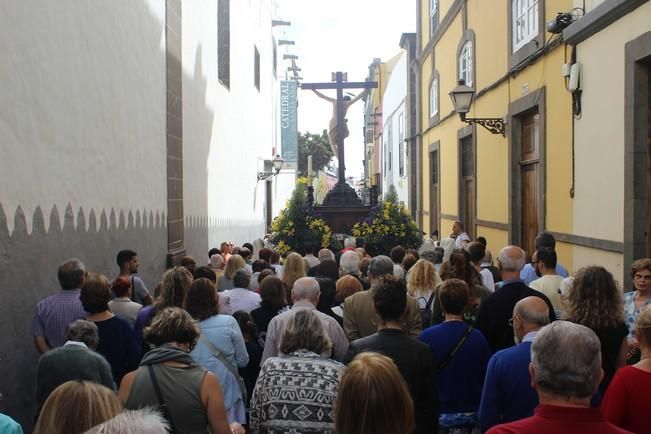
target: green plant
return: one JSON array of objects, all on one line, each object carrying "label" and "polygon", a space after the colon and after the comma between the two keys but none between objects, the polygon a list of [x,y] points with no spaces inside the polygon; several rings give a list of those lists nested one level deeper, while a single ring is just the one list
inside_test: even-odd
[{"label": "green plant", "polygon": [[362,223],[356,223],[353,229],[353,236],[364,238],[369,249],[379,254],[388,254],[393,246],[400,245],[406,248],[418,248],[422,243],[422,233],[406,208],[398,202],[398,197],[394,187],[390,186],[384,200],[372,209],[369,216]]},{"label": "green plant", "polygon": [[290,251],[299,251],[307,245],[320,246],[325,249],[329,246],[332,234],[331,229],[325,221],[312,215],[307,205],[307,178],[299,178],[295,189],[287,205],[273,221],[271,227],[271,233],[268,239],[280,254],[284,254]]}]

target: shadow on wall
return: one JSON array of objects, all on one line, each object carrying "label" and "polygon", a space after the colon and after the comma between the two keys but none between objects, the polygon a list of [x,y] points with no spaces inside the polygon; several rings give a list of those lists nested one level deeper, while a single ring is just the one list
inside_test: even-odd
[{"label": "shadow on wall", "polygon": [[97,214],[94,209],[86,213],[81,207],[75,214],[71,206],[67,205],[62,219],[57,207],[53,207],[49,214],[49,225],[46,231],[45,217],[40,207],[36,208],[32,219],[33,225],[31,232],[27,229],[26,218],[20,206],[15,211],[13,232],[9,233],[5,211],[0,203],[0,289],[2,296],[0,307],[0,329],[3,337],[0,343],[1,366],[5,374],[0,377],[0,390],[3,394],[2,411],[18,419],[28,431],[34,414],[35,368],[38,355],[32,343],[30,327],[36,304],[41,299],[58,291],[59,287],[56,275],[59,263],[68,258],[77,257],[84,263],[88,271],[100,272],[113,279],[118,273],[115,257],[120,249],[129,248],[138,252],[141,262],[140,273],[148,287],[153,288],[164,270],[166,247],[165,214],[157,212],[125,211],[103,210]]}]

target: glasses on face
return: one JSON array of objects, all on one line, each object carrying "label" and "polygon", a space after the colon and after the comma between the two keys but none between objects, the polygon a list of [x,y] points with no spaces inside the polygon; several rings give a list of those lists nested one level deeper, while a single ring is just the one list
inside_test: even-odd
[{"label": "glasses on face", "polygon": [[651,274],[635,274],[634,277],[635,280],[638,280],[651,281]]},{"label": "glasses on face", "polygon": [[513,318],[509,318],[508,321],[509,326],[511,326],[512,328],[514,321],[515,317],[511,317]]}]

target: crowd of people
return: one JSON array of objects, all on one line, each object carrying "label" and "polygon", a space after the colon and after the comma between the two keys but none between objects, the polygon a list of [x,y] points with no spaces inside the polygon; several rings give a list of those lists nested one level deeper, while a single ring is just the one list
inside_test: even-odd
[{"label": "crowd of people", "polygon": [[[631,265],[632,291],[623,293],[610,272],[596,264],[571,274],[559,263],[553,235],[543,232],[537,236],[533,253],[516,246],[503,247],[494,262],[484,237],[473,241],[456,221],[451,237],[440,240],[427,239],[418,251],[396,246],[386,255],[368,256],[363,239],[346,238],[341,252],[309,246],[281,257],[271,246],[257,248],[225,242],[210,250],[203,266],[190,256],[165,272],[151,292],[138,275],[139,257],[132,249],[117,253],[117,273],[113,279],[86,270],[80,259],[65,260],[57,270],[61,291],[38,302],[31,330],[40,357],[37,368],[35,434],[127,433],[290,433],[389,434],[428,433],[462,434],[489,433],[651,433],[645,412],[651,389],[651,259],[639,259]],[[0,432],[21,433],[19,425],[0,414]]]}]

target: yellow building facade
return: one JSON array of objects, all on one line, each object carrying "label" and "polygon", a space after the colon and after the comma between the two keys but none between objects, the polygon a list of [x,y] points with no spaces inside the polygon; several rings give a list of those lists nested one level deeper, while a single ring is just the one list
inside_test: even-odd
[{"label": "yellow building facade", "polygon": [[[570,54],[560,35],[547,34],[545,23],[555,18],[558,12],[567,12],[573,8],[572,0],[417,0],[418,103],[418,222],[425,232],[439,231],[442,238],[448,235],[455,220],[462,221],[471,237],[484,236],[494,253],[507,244],[518,244],[533,254],[533,241],[538,232],[545,230],[556,234],[559,262],[572,270],[574,261],[572,240],[565,235],[573,232],[572,126],[572,94],[567,90],[568,80],[562,73],[563,65],[569,62]],[[463,122],[455,111],[449,95],[461,79],[477,92],[467,118],[499,118],[505,122],[505,134],[495,134],[478,124]]]}]

